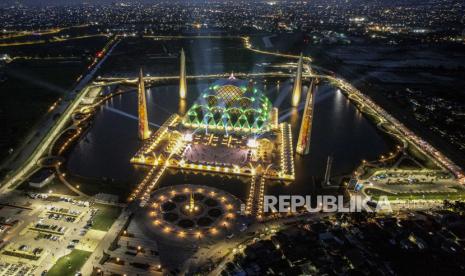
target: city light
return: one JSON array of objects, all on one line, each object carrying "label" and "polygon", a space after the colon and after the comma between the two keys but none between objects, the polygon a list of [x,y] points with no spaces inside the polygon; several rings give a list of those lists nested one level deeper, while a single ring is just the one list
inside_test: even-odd
[{"label": "city light", "polygon": [[[133,3],[129,1],[77,1],[73,4],[32,0],[0,2],[0,84],[2,88],[1,125],[2,170],[0,221],[0,275],[76,275],[199,274],[212,275],[251,274],[349,274],[354,273],[463,275],[464,248],[460,231],[465,211],[464,132],[465,103],[462,94],[464,53],[463,4],[452,0],[422,2],[344,1],[163,1]],[[319,199],[306,207],[300,201],[337,195],[337,209]],[[293,198],[280,210],[266,210],[270,199]],[[363,212],[346,208],[360,198],[366,207]]]}]

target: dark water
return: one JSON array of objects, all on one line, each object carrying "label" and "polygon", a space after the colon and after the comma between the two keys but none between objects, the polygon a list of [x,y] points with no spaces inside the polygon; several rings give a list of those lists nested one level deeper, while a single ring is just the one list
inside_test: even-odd
[{"label": "dark water", "polygon": [[[296,182],[289,185],[273,184],[266,193],[310,194],[320,193],[314,186],[311,178],[321,178],[324,174],[328,155],[333,156],[332,175],[340,175],[350,173],[364,159],[373,159],[390,150],[391,142],[369,121],[356,109],[342,93],[327,85],[323,84],[316,88],[315,105],[310,154],[304,157],[296,157]],[[137,94],[133,91],[110,100],[99,111],[92,126],[72,151],[68,163],[68,169],[71,174],[97,179],[108,178],[115,185],[105,186],[109,193],[118,193],[117,189],[124,185],[125,190],[130,190],[144,175],[147,169],[130,165],[129,160],[141,145],[137,135]],[[161,124],[174,112],[178,112],[180,106],[176,84],[150,88],[147,94],[149,121],[153,124],[152,129]],[[247,194],[248,184],[236,179],[229,179],[218,177],[195,175],[169,174],[161,182],[162,186],[189,182],[204,185],[211,185],[228,191],[242,198]],[[263,87],[271,101],[280,108],[280,120],[290,121],[294,132],[294,143],[296,143],[302,111],[297,112],[289,107],[291,85],[283,82],[279,88],[272,82],[267,87]],[[199,94],[208,84],[189,85],[188,99],[185,108],[189,107]]]},{"label": "dark water", "polygon": [[[332,176],[342,176],[350,173],[360,164],[363,159],[372,160],[389,151],[394,147],[392,139],[378,130],[374,124],[362,115],[346,97],[343,93],[328,85],[321,85],[316,87],[314,113],[309,155],[304,156],[296,155],[295,159],[296,181],[288,186],[277,184],[270,186],[267,190],[267,194],[314,194],[327,193],[319,188],[325,173],[328,155],[333,157],[331,173]],[[280,112],[282,118],[287,118],[293,128],[293,140],[296,144],[303,111],[296,112],[292,109],[286,116]]]}]

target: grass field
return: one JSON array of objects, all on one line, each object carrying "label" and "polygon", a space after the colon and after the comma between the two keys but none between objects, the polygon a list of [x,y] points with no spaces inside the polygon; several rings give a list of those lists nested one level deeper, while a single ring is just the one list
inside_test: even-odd
[{"label": "grass field", "polygon": [[455,193],[450,193],[446,192],[442,193],[434,192],[436,193],[427,193],[421,194],[423,193],[411,194],[400,194],[396,195],[386,192],[380,190],[367,188],[365,190],[368,195],[371,195],[374,200],[377,200],[381,196],[386,196],[390,200],[394,200],[398,199],[403,200],[417,200],[421,199],[432,200],[458,200],[465,199],[465,191],[459,190]]},{"label": "grass field", "polygon": [[273,63],[288,62],[289,58],[284,58],[256,53],[245,48],[242,40],[238,38],[227,38],[215,39],[201,38],[193,39],[189,38],[183,39],[161,40],[156,40],[152,38],[130,38],[128,37],[120,43],[113,53],[102,67],[102,75],[128,74],[132,75],[136,75],[140,67],[144,67],[144,71],[150,72],[155,75],[178,75],[179,65],[178,55],[182,47],[185,51],[186,55],[186,64],[187,74],[201,74],[239,72],[260,71],[264,68],[257,65],[263,62]]},{"label": "grass field", "polygon": [[3,135],[0,139],[0,160],[6,157],[10,149],[16,150],[27,135],[36,135],[40,128],[35,132],[33,132],[38,123],[49,110],[50,106],[60,98],[66,98],[66,95],[81,74],[85,72],[86,68],[97,51],[101,50],[108,41],[107,37],[99,36],[89,38],[42,44],[5,47],[0,47],[0,52],[15,57],[24,57],[15,60],[1,68],[0,77],[5,76],[5,80],[0,82],[0,131]]},{"label": "grass field", "polygon": [[92,229],[104,231],[108,231],[116,219],[120,214],[121,212],[121,208],[116,206],[107,205],[101,204],[96,204],[92,207],[97,208],[98,208],[98,212],[96,214],[94,218],[94,222],[92,226]]},{"label": "grass field", "polygon": [[408,170],[414,170],[423,169],[419,165],[410,159],[406,158],[405,158],[399,163],[398,167],[399,169]]},{"label": "grass field", "polygon": [[420,152],[415,146],[410,143],[409,144],[407,151],[408,149],[408,154],[412,156],[417,160],[424,166],[429,169],[439,169],[437,165],[435,164],[433,160],[432,160],[427,156]]},{"label": "grass field", "polygon": [[64,98],[69,90],[75,82],[77,77],[85,70],[85,64],[80,61],[65,62],[61,61],[39,60],[25,60],[23,61],[15,61],[9,64],[5,68],[6,80],[0,83],[0,133],[4,134],[0,140],[0,159],[5,157],[9,148],[15,148],[26,135],[32,131],[40,119],[48,112],[51,105],[61,97]]},{"label": "grass field", "polygon": [[52,37],[46,38],[42,37],[34,39],[30,37],[26,37],[5,41],[6,40],[0,41],[0,45],[3,43],[11,43],[29,41],[27,42],[41,41],[42,43],[37,44],[8,46],[0,47],[0,51],[11,56],[42,58],[55,57],[66,57],[85,58],[94,56],[96,52],[102,49],[109,38],[102,36],[98,36],[96,37],[91,37],[80,39],[72,39],[65,41],[53,42]]},{"label": "grass field", "polygon": [[69,255],[64,256],[57,260],[54,266],[48,271],[47,276],[72,276],[76,274],[80,269],[91,254],[91,252],[74,249]]}]

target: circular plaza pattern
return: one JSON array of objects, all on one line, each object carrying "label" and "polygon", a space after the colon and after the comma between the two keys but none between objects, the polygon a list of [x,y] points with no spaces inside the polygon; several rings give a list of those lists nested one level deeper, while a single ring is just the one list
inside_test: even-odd
[{"label": "circular plaza pattern", "polygon": [[153,194],[149,204],[149,219],[153,227],[156,232],[165,236],[182,239],[194,239],[199,240],[205,238],[223,236],[233,231],[236,224],[237,214],[240,208],[242,202],[237,198],[226,192],[212,187],[186,184],[166,187],[159,189]]}]

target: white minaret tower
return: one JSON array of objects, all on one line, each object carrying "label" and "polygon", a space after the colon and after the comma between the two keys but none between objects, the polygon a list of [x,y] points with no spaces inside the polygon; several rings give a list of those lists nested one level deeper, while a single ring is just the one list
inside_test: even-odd
[{"label": "white minaret tower", "polygon": [[149,138],[150,134],[150,130],[148,124],[147,108],[146,103],[145,87],[144,82],[144,78],[142,68],[140,70],[138,82],[138,113],[139,125],[138,130],[139,138],[142,140]]},{"label": "white minaret tower", "polygon": [[179,95],[181,99],[185,99],[187,94],[187,89],[186,74],[185,55],[184,51],[185,50],[181,49],[180,58],[180,78],[179,91]]},{"label": "white minaret tower", "polygon": [[301,52],[301,54],[298,61],[298,66],[294,83],[292,97],[291,103],[293,107],[297,107],[300,101],[302,89],[302,75],[303,59],[303,55]]}]

